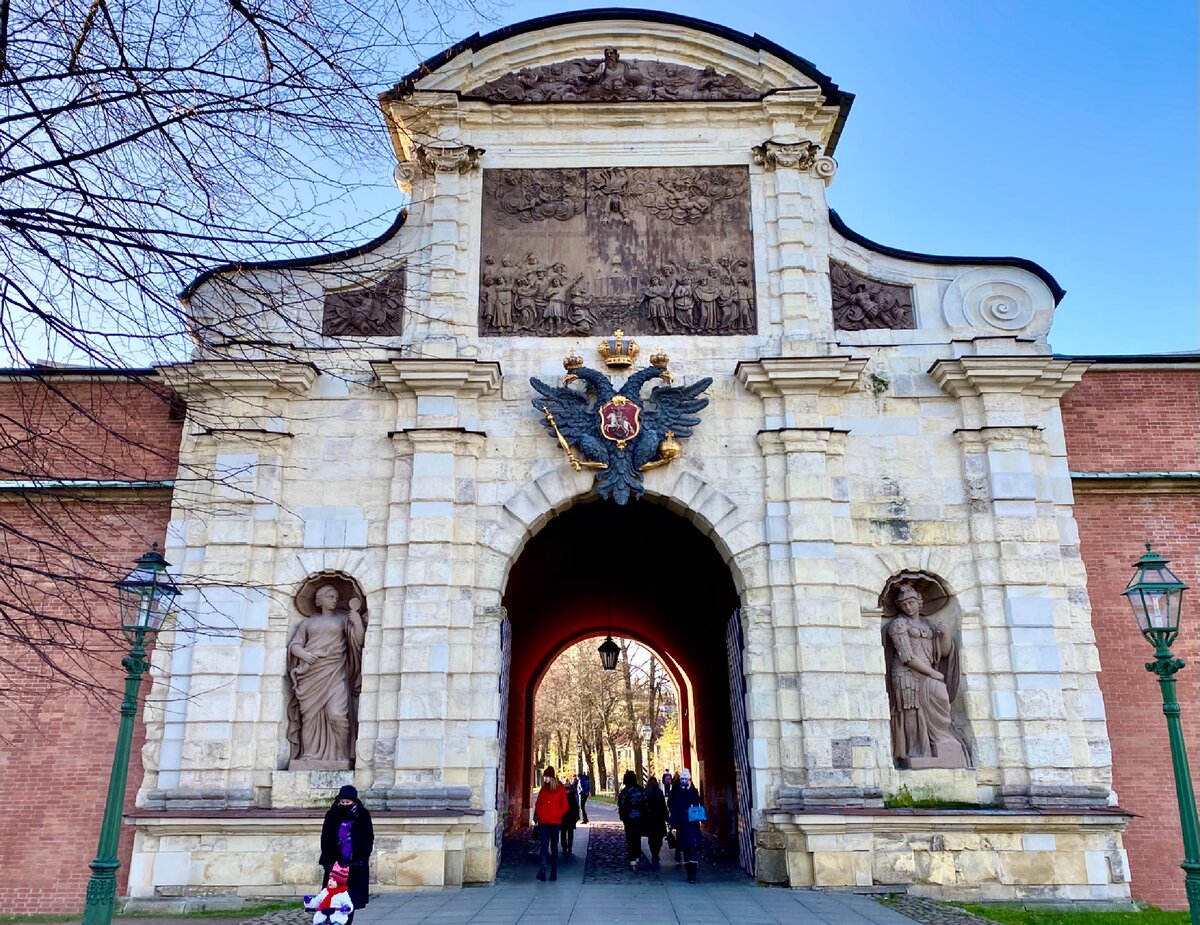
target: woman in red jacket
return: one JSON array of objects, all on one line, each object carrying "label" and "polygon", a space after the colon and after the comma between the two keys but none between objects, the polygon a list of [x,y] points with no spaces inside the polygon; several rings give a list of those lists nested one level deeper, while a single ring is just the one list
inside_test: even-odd
[{"label": "woman in red jacket", "polygon": [[558,783],[553,766],[546,766],[543,775],[543,783],[536,800],[534,812],[534,820],[537,826],[540,850],[540,868],[536,878],[544,882],[547,878],[547,868],[549,865],[549,878],[552,882],[557,878],[558,843],[562,820],[568,809],[568,803],[564,788]]}]

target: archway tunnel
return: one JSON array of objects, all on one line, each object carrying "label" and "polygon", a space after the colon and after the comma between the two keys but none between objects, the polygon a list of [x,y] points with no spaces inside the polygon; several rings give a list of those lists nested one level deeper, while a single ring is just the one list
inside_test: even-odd
[{"label": "archway tunnel", "polygon": [[[740,603],[732,576],[713,541],[689,521],[660,504],[640,500],[621,507],[598,501],[578,504],[552,519],[527,543],[511,571],[503,601],[511,626],[504,789],[508,829],[528,823],[535,775],[533,764],[534,700],[540,680],[558,655],[577,640],[609,633],[635,640],[655,652],[673,677],[680,695],[680,722],[685,760],[694,760],[693,772],[713,816],[714,828],[723,835],[734,832],[736,772],[729,662],[727,658],[727,628]],[[741,651],[735,654],[737,697],[741,698]]]}]

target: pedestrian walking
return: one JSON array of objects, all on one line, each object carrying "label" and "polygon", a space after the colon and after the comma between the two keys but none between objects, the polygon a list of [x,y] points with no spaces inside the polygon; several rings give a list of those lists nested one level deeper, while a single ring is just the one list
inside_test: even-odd
[{"label": "pedestrian walking", "polygon": [[631,870],[636,870],[638,860],[641,856],[641,839],[644,833],[646,806],[646,794],[633,771],[627,770],[623,776],[623,787],[618,797],[618,815],[624,825],[627,851],[627,860]]},{"label": "pedestrian walking", "polygon": [[578,783],[577,778],[573,777],[565,783],[564,788],[568,808],[562,820],[560,834],[563,854],[569,856],[573,855],[573,845],[575,829],[580,817],[580,807],[577,789]]},{"label": "pedestrian walking", "polygon": [[558,781],[553,766],[546,766],[543,775],[543,784],[536,799],[534,813],[534,820],[537,826],[540,854],[540,866],[537,876],[537,880],[546,881],[548,873],[550,881],[556,881],[557,875],[558,848],[562,821],[568,807],[565,789]]},{"label": "pedestrian walking", "polygon": [[586,770],[579,775],[578,787],[580,810],[582,822],[585,826],[589,822],[586,807],[587,801],[591,794],[592,788],[591,780]]},{"label": "pedestrian walking", "polygon": [[682,768],[673,786],[668,801],[671,825],[675,833],[676,843],[675,859],[678,864],[682,854],[689,883],[695,883],[697,878],[699,844],[701,836],[700,823],[705,820],[706,814],[697,789],[693,785],[688,768]]},{"label": "pedestrian walking", "polygon": [[[327,884],[336,863],[349,869],[346,888],[355,911],[368,905],[370,876],[369,861],[373,848],[373,827],[369,812],[359,799],[356,788],[346,784],[339,791],[324,819],[321,833],[319,863],[324,871],[324,879]],[[348,914],[346,925],[353,921],[354,911]]]},{"label": "pedestrian walking", "polygon": [[669,795],[672,786],[673,778],[669,768],[664,771],[662,778],[662,790],[665,795]]},{"label": "pedestrian walking", "polygon": [[651,858],[651,866],[654,871],[659,869],[662,843],[667,831],[669,815],[665,796],[660,788],[656,778],[652,775],[647,781],[646,792],[645,830]]}]

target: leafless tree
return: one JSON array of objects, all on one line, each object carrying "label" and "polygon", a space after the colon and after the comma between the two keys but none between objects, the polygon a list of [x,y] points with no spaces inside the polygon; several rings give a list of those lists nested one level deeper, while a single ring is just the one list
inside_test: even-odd
[{"label": "leafless tree", "polygon": [[[412,64],[446,44],[456,16],[480,17],[477,0],[0,0],[0,349],[8,365],[26,367],[50,350],[88,366],[119,368],[181,360],[205,323],[220,327],[231,318],[194,319],[177,294],[199,274],[218,265],[307,256],[362,242],[391,218],[354,197],[367,184],[389,183],[393,164],[376,94]],[[147,506],[163,505],[162,489],[147,488],[115,505],[105,489],[69,492],[51,484],[64,477],[112,483],[174,478],[176,446],[145,432],[144,419],[166,420],[174,398],[141,375],[101,380],[40,368],[25,376],[8,375],[0,419],[0,698],[18,689],[22,675],[100,692],[109,689],[108,671],[98,682],[95,667],[109,664],[124,645],[110,619],[112,581],[127,570],[141,538],[157,528]],[[249,287],[238,293],[240,311],[278,312],[273,295]],[[212,472],[178,472],[176,485],[212,480]]]},{"label": "leafless tree", "polygon": [[565,768],[577,762],[581,752],[587,768],[592,772],[597,790],[602,789],[610,768],[615,778],[619,772],[619,749],[628,745],[634,752],[634,771],[641,777],[648,773],[643,754],[643,727],[651,728],[650,748],[662,736],[665,725],[661,709],[678,701],[673,684],[651,651],[631,640],[619,639],[622,653],[620,671],[604,671],[595,655],[596,640],[586,640],[569,647],[553,663],[543,679],[535,700],[535,750],[540,761]]}]

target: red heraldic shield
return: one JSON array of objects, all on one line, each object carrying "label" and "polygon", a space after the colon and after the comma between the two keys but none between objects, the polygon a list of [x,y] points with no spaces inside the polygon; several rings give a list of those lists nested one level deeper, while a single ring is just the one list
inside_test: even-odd
[{"label": "red heraldic shield", "polygon": [[619,449],[623,449],[627,442],[636,438],[640,431],[640,406],[622,396],[616,396],[598,409],[600,420],[600,430],[603,437],[617,443]]}]

